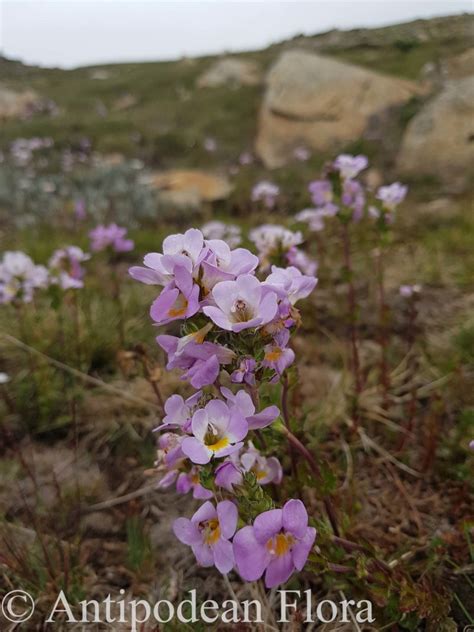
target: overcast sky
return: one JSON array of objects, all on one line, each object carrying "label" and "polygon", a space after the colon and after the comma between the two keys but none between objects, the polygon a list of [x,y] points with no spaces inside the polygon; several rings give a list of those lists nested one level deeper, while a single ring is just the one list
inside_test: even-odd
[{"label": "overcast sky", "polygon": [[269,0],[258,2],[203,1],[118,0],[0,0],[0,49],[4,55],[31,63],[49,66],[71,67],[109,62],[174,59],[184,55],[194,56],[210,53],[256,49],[299,33],[313,34],[335,28],[346,29],[361,26],[376,26],[411,20],[420,17],[427,17],[472,11],[472,2],[461,0],[391,0],[353,1],[325,0],[276,2]]}]

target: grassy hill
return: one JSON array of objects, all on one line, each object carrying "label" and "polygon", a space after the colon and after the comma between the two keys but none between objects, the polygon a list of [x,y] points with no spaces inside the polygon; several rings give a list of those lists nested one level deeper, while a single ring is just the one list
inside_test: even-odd
[{"label": "grassy hill", "polygon": [[[0,59],[0,83],[15,89],[29,88],[58,104],[59,114],[55,117],[37,115],[29,121],[6,121],[0,132],[0,146],[17,137],[52,136],[59,147],[69,146],[84,136],[90,138],[95,149],[104,152],[117,152],[142,158],[149,164],[159,166],[182,165],[212,165],[235,161],[240,152],[252,147],[263,86],[197,88],[197,78],[219,57],[202,57],[168,62],[131,63],[79,68],[74,70],[47,69],[29,66],[10,60]],[[301,36],[271,46],[264,50],[238,54],[238,58],[254,60],[264,73],[283,50],[294,47],[308,49],[362,65],[378,71],[417,80],[428,62],[435,68],[448,59],[465,51],[472,45],[473,16],[461,15],[413,22],[381,28],[333,31],[309,37]],[[203,138],[209,135],[218,140],[218,151],[211,155],[203,149]],[[416,104],[411,104],[406,113],[406,120],[416,111]],[[130,107],[120,109],[124,96],[130,100]]]}]

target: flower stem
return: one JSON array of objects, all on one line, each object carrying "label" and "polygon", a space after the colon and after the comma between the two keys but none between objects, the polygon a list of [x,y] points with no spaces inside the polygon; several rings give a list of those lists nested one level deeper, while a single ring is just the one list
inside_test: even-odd
[{"label": "flower stem", "polygon": [[[322,473],[320,468],[314,457],[311,453],[291,431],[285,426],[284,428],[284,432],[290,443],[306,460],[314,476],[320,481],[322,481]],[[339,536],[339,529],[337,521],[335,509],[329,497],[325,496],[323,500],[326,512],[332,528],[335,534]]]},{"label": "flower stem", "polygon": [[[281,408],[282,409],[283,419],[286,427],[289,432],[291,432],[290,419],[288,407],[288,391],[289,387],[288,380],[288,376],[286,372],[282,378]],[[296,459],[295,448],[291,442],[289,442],[289,454],[291,462],[293,476],[297,479],[297,466]]]},{"label": "flower stem", "polygon": [[125,336],[124,317],[124,313],[121,292],[120,281],[118,273],[116,264],[112,264],[113,292],[113,297],[117,307],[118,317],[118,328],[119,344],[121,349],[125,348]]},{"label": "flower stem", "polygon": [[383,405],[386,410],[388,407],[388,398],[390,386],[390,377],[388,369],[387,356],[387,349],[388,345],[387,336],[388,307],[386,303],[385,292],[385,279],[382,253],[382,249],[380,246],[376,253],[377,278],[379,302],[379,341],[381,350],[380,369],[381,383],[383,390]]},{"label": "flower stem", "polygon": [[359,424],[359,397],[362,390],[362,383],[359,354],[358,349],[357,320],[357,308],[355,288],[353,278],[353,266],[352,261],[349,228],[347,223],[343,223],[342,228],[342,235],[344,262],[348,283],[348,311],[350,330],[350,340],[352,360],[352,367],[355,389],[355,395],[353,403],[352,412],[354,427],[355,431]]}]

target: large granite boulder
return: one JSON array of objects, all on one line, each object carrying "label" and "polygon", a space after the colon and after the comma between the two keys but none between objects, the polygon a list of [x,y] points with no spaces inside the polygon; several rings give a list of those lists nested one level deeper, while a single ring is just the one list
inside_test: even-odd
[{"label": "large granite boulder", "polygon": [[410,122],[405,132],[397,160],[398,170],[403,174],[415,176],[423,175],[434,176],[454,189],[462,191],[474,168],[474,75],[457,80],[448,82],[443,90],[426,104]]},{"label": "large granite boulder", "polygon": [[266,82],[267,88],[261,109],[258,135],[256,142],[256,151],[267,167],[274,168],[284,164],[291,159],[292,150],[301,143],[321,151],[333,150],[361,136],[369,120],[374,114],[391,106],[404,103],[419,91],[417,85],[409,81],[382,75],[363,68],[318,55],[298,50],[292,50],[283,53],[269,72]]}]

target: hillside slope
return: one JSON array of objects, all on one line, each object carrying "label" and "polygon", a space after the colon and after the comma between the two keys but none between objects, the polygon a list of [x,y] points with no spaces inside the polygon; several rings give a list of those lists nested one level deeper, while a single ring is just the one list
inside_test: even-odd
[{"label": "hillside slope", "polygon": [[[253,147],[263,85],[221,86],[209,88],[197,88],[198,79],[219,57],[203,57],[169,62],[132,63],[80,68],[74,70],[46,69],[28,66],[11,60],[0,59],[0,83],[14,89],[31,89],[57,105],[58,111],[55,116],[40,112],[26,121],[10,120],[4,123],[0,132],[0,146],[17,137],[52,136],[59,147],[69,146],[87,135],[96,150],[136,156],[155,166],[210,165],[232,163],[241,152]],[[284,49],[303,48],[362,65],[381,72],[412,79],[421,79],[428,73],[431,79],[441,77],[448,61],[472,47],[473,16],[462,15],[414,22],[375,29],[358,29],[346,32],[334,31],[309,37],[300,36],[271,46],[264,50],[238,54],[233,57],[256,62],[263,75]],[[202,145],[208,135],[217,140],[217,152],[208,152]],[[417,102],[410,104],[402,114],[404,124],[417,111]]]}]

